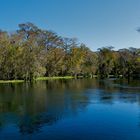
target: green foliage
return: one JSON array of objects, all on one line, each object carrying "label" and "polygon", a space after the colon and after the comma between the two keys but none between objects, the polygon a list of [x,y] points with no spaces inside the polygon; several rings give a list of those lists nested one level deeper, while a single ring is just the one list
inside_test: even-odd
[{"label": "green foliage", "polygon": [[103,78],[108,77],[112,70],[114,65],[113,60],[114,62],[114,57],[112,49],[112,47],[105,47],[107,48],[103,48],[99,49],[98,56],[98,73],[101,78]]},{"label": "green foliage", "polygon": [[59,77],[61,76],[57,77],[39,77],[35,80],[38,81],[42,80],[40,81],[45,80],[50,80],[63,79],[73,79],[73,77],[71,76],[67,76],[61,77],[63,76]]},{"label": "green foliage", "polygon": [[[105,78],[109,76],[109,75],[113,75],[117,77],[121,75],[124,77],[133,77],[135,74],[135,77],[139,76],[140,66],[140,49],[133,48],[127,49],[123,49],[118,51],[114,51],[112,47],[108,47],[100,48],[98,52],[94,52],[89,49],[86,45],[78,43],[76,38],[65,38],[58,36],[55,32],[40,29],[32,23],[27,23],[23,24],[19,24],[19,29],[15,33],[11,34],[0,30],[0,80],[23,80],[30,81],[36,79],[37,77],[58,77],[73,76],[78,77],[82,76],[88,77],[92,77],[98,74],[100,78]],[[41,79],[43,78],[38,78],[38,80]]]}]

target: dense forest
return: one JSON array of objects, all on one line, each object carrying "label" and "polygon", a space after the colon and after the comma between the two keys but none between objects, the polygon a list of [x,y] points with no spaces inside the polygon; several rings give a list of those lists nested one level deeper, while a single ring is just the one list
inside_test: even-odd
[{"label": "dense forest", "polygon": [[137,78],[140,74],[140,49],[134,48],[132,47],[128,49],[121,49],[117,51],[111,46],[100,48],[95,53],[91,50],[84,44],[78,42],[76,38],[65,38],[60,36],[54,32],[46,30],[43,30],[31,23],[27,23],[23,24],[19,24],[19,29],[12,33],[0,30],[0,80],[11,80],[15,79],[32,80],[38,77],[48,76],[46,77],[55,76],[74,76],[76,77],[80,75],[87,77],[92,77],[96,75],[101,78],[106,78],[110,75],[117,77],[121,77],[128,78],[133,77]]}]

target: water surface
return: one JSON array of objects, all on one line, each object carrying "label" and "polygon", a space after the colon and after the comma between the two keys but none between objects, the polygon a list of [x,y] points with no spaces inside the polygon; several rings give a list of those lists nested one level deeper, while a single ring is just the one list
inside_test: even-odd
[{"label": "water surface", "polygon": [[119,140],[140,140],[140,81],[119,81],[114,79],[106,80],[84,79],[78,80],[63,80],[41,81],[36,82],[31,84],[27,83],[11,84],[0,84],[0,140],[12,140],[10,139],[19,140],[77,140]]}]

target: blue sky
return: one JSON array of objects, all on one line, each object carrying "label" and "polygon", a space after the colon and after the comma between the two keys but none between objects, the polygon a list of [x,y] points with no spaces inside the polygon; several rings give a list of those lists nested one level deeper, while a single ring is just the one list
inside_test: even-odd
[{"label": "blue sky", "polygon": [[140,25],[140,0],[0,0],[0,29],[11,31],[17,30],[19,23],[30,22],[34,23],[41,28],[46,29],[52,30],[58,33],[59,35],[69,37],[78,37],[79,41],[84,43],[93,50],[95,50],[100,47],[113,45],[117,49],[127,47],[133,47],[140,48],[140,34],[136,30]]}]

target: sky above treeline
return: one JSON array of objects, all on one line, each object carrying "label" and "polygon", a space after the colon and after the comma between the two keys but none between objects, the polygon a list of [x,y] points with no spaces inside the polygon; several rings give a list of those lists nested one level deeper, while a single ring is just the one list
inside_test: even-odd
[{"label": "sky above treeline", "polygon": [[93,50],[96,50],[101,47],[108,46],[113,46],[117,49],[133,47],[140,48],[140,34],[136,31],[139,26],[140,28],[140,0],[0,0],[0,29],[5,30],[12,32],[18,28],[19,23],[31,22],[35,24],[40,28],[54,31],[60,35],[64,37],[75,37],[79,39],[79,42],[85,43],[87,46]]}]

